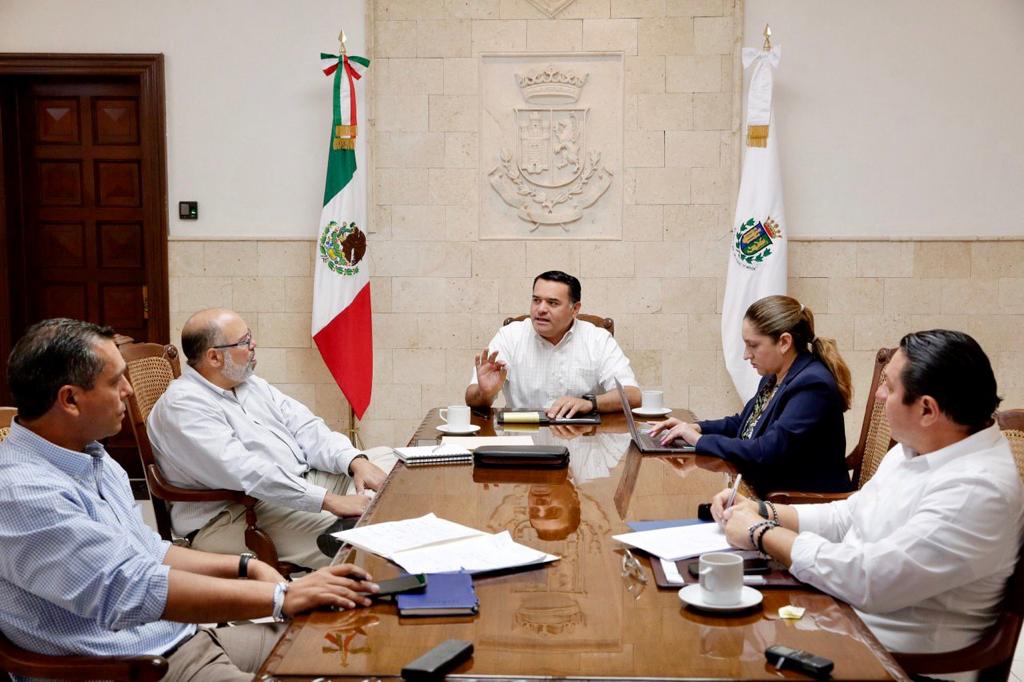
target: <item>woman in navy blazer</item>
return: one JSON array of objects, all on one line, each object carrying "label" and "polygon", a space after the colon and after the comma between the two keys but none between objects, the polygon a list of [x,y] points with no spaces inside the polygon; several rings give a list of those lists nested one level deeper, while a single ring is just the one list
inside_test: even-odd
[{"label": "woman in navy blazer", "polygon": [[723,419],[688,423],[672,418],[658,425],[651,433],[663,432],[663,444],[680,437],[694,445],[699,453],[718,456],[736,465],[759,494],[777,490],[840,492],[851,490],[851,485],[845,462],[846,447],[843,414],[850,406],[852,391],[850,370],[839,354],[834,340],[819,338],[815,335],[813,313],[795,299],[785,296],[770,296],[754,302],[746,312],[742,328],[745,350],[744,356],[762,377],[757,392],[740,413]]}]

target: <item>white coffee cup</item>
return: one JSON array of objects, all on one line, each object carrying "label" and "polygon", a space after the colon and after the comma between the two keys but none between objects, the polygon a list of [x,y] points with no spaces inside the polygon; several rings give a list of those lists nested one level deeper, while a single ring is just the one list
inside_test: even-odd
[{"label": "white coffee cup", "polygon": [[701,596],[705,603],[712,605],[728,606],[740,603],[743,584],[743,560],[740,555],[732,553],[715,552],[701,555],[699,561],[699,579],[701,590]]},{"label": "white coffee cup", "polygon": [[460,430],[464,430],[468,428],[470,424],[470,407],[463,405],[450,405],[446,408],[439,409],[440,418],[445,422],[453,429]]},{"label": "white coffee cup", "polygon": [[657,390],[646,390],[642,392],[642,410],[647,411],[661,411],[664,407],[663,391]]}]

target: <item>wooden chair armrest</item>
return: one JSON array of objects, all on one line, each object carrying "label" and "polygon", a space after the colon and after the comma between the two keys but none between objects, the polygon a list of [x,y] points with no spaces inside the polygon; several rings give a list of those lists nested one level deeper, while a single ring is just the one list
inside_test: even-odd
[{"label": "wooden chair armrest", "polygon": [[255,504],[256,500],[240,491],[221,489],[192,489],[179,487],[168,483],[157,465],[151,463],[147,468],[147,479],[153,494],[163,500],[170,502],[228,501],[250,506]]},{"label": "wooden chair armrest", "polygon": [[955,651],[933,654],[918,654],[896,653],[892,654],[902,668],[912,675],[937,675],[978,670],[983,671],[978,680],[986,680],[985,671],[993,666],[995,661],[1005,660],[1008,671],[1015,650],[1020,624],[1020,615],[1004,610],[999,619],[973,644]]},{"label": "wooden chair armrest", "polygon": [[792,491],[776,491],[769,494],[764,498],[778,504],[820,504],[847,499],[853,492],[837,493],[811,492]]},{"label": "wooden chair armrest", "polygon": [[4,637],[0,635],[0,657],[3,661],[3,669],[16,675],[46,679],[91,680],[99,679],[148,682],[159,680],[166,674],[168,663],[163,657],[154,655],[126,657],[53,656],[35,653],[19,648]]}]

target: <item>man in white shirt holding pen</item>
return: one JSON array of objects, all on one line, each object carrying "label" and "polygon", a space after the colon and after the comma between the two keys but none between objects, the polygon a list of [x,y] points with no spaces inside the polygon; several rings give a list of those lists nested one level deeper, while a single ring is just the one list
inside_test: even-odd
[{"label": "man in white shirt holding pen", "polygon": [[614,338],[605,330],[577,318],[581,305],[581,285],[577,278],[560,271],[548,271],[537,276],[534,281],[529,319],[510,323],[499,330],[488,346],[475,359],[473,375],[464,400],[470,407],[489,408],[503,390],[507,407],[545,409],[549,418],[568,417],[593,411],[612,412],[622,410],[614,384],[615,377],[624,385],[630,406],[638,406],[642,398],[629,362]]},{"label": "man in white shirt holding pen", "polygon": [[1014,570],[1024,525],[1024,493],[1008,442],[991,418],[1000,401],[990,361],[975,340],[959,331],[933,330],[906,335],[884,372],[877,396],[885,401],[886,415],[898,444],[888,453],[867,485],[844,501],[818,505],[770,506],[737,496],[734,506],[727,508],[728,490],[715,495],[711,511],[724,522],[730,544],[745,549],[756,547],[785,563],[796,577],[852,605],[886,648],[899,653],[935,653],[953,651],[973,643],[994,622],[1007,580]]},{"label": "man in white shirt holding pen", "polygon": [[[359,517],[369,504],[365,489],[378,490],[387,476],[343,435],[332,431],[303,404],[289,397],[254,374],[256,341],[244,320],[231,310],[213,309],[198,312],[188,320],[182,332],[182,345],[188,364],[155,405],[147,421],[150,438],[165,476],[176,485],[193,488],[222,488],[240,490],[260,500],[256,508],[260,525],[273,539],[281,560],[312,568],[328,565],[331,560],[315,546],[318,535],[338,527],[338,517]],[[244,540],[244,506],[225,502],[175,503],[170,511],[175,532],[190,538],[194,548],[220,553],[238,553],[246,550]],[[356,494],[347,494],[352,483]]]}]

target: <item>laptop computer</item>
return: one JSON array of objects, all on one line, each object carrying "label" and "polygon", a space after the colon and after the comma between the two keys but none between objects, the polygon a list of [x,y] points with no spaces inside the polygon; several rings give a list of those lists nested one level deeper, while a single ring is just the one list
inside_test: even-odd
[{"label": "laptop computer", "polygon": [[615,378],[615,384],[622,404],[623,412],[626,418],[629,430],[633,441],[641,453],[649,454],[670,453],[695,453],[695,447],[687,443],[682,438],[678,438],[668,445],[662,445],[659,439],[653,438],[646,432],[641,432],[637,425],[624,390],[619,380]]}]

